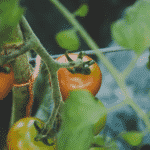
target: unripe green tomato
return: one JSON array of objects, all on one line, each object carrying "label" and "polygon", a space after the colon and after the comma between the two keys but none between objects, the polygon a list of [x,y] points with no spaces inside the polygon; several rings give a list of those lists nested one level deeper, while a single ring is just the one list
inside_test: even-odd
[{"label": "unripe green tomato", "polygon": [[33,117],[26,117],[28,118],[23,118],[16,122],[10,129],[7,136],[7,146],[8,150],[55,150],[56,148],[56,144],[54,138],[48,139],[48,141],[50,144],[54,142],[55,144],[52,146],[45,145],[42,141],[35,141],[34,139],[36,136],[38,131],[36,130],[34,125],[34,121],[39,121],[41,123],[40,126],[41,128],[44,124],[44,122],[37,118]]}]

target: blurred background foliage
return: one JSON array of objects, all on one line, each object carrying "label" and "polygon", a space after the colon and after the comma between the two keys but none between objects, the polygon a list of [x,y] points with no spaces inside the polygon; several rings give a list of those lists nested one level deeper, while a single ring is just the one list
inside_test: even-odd
[{"label": "blurred background foliage", "polygon": [[[81,6],[79,5],[86,3],[89,7],[89,11],[86,17],[76,17],[76,19],[80,22],[90,35],[93,38],[100,48],[103,48],[109,46],[110,42],[112,41],[110,31],[110,26],[113,22],[122,17],[122,13],[126,7],[127,7],[133,4],[136,0],[103,0],[99,1],[95,0],[60,0],[60,1],[69,11],[73,13],[74,12]],[[27,8],[26,9],[25,16],[27,20],[32,28],[35,34],[37,35],[41,42],[50,54],[54,55],[55,54],[61,54],[65,52],[65,49],[60,48],[57,44],[55,40],[55,36],[58,32],[72,28],[72,26],[62,15],[49,0],[36,0],[32,1],[28,0],[21,0],[20,5]],[[80,36],[79,36],[81,44],[78,50],[88,50],[90,49]]]}]

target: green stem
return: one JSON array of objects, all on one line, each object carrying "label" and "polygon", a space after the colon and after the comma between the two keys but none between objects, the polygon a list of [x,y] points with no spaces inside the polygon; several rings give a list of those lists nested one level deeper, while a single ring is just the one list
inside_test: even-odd
[{"label": "green stem", "polygon": [[147,65],[149,70],[150,68],[150,46],[149,49],[149,59]]},{"label": "green stem", "polygon": [[[12,88],[13,94],[12,105],[12,109],[10,123],[10,127],[17,121],[22,118],[26,115],[26,106],[28,101],[29,95],[28,89],[27,87],[28,85],[24,86],[20,86],[19,88],[17,88],[15,86]],[[15,82],[17,84],[28,83],[28,81],[31,75],[31,72],[32,68],[30,64],[29,63],[28,59],[27,52],[25,54],[21,55],[18,57],[13,61],[11,63],[13,67]],[[18,24],[14,30],[14,31],[12,34],[12,43],[5,43],[5,47],[7,48],[8,47],[7,51],[11,50],[10,51],[12,54],[14,50],[15,52],[15,48],[13,46],[9,48],[9,46],[14,44],[21,45],[22,45],[23,41],[23,37],[19,24]]]},{"label": "green stem", "polygon": [[149,49],[149,69],[150,67],[150,47]]},{"label": "green stem", "polygon": [[134,68],[137,61],[140,56],[141,55],[137,55],[133,58],[132,59],[132,60],[128,66],[123,72],[123,80],[125,80],[125,79],[130,73],[133,69]]},{"label": "green stem", "polygon": [[[48,120],[45,124],[44,128],[48,129],[50,131],[52,127],[55,120],[57,114],[59,110],[60,105],[63,103],[62,100],[61,94],[59,86],[59,84],[57,76],[57,72],[61,65],[60,63],[56,63],[53,59],[48,53],[41,43],[40,42],[40,41],[36,36],[29,25],[24,16],[22,16],[20,23],[22,31],[23,31],[23,35],[25,40],[26,41],[30,40],[32,42],[34,49],[40,56],[46,65],[47,68],[50,75],[51,84],[53,100],[54,100],[54,108],[51,115]],[[37,135],[37,137],[39,136],[41,135]],[[42,139],[42,135],[40,138]],[[43,132],[42,134],[44,134]]]},{"label": "green stem", "polygon": [[[137,113],[138,111],[138,113],[140,116],[144,121],[147,127],[146,131],[147,129],[150,133],[150,124],[148,115],[144,113],[142,109],[135,103],[129,95],[128,90],[127,89],[123,91],[127,92],[125,94],[129,96],[123,101],[119,104],[115,106],[108,109],[107,108],[107,112],[109,112],[110,114],[110,112],[119,108],[125,105],[130,105]],[[122,82],[122,87],[126,88],[125,84],[126,83]]]},{"label": "green stem", "polygon": [[12,90],[13,92],[12,110],[10,123],[10,127],[20,119],[25,117],[26,115],[26,107],[29,100],[29,95],[30,97],[28,90],[28,88],[29,84],[27,83],[26,85],[18,87],[14,86]]}]

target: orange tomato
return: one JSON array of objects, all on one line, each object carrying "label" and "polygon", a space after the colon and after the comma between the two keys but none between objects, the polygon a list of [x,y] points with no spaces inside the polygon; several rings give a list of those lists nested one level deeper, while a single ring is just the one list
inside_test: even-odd
[{"label": "orange tomato", "polygon": [[[69,91],[76,89],[86,89],[88,90],[95,96],[98,92],[100,88],[102,81],[102,75],[101,71],[99,67],[95,62],[94,64],[89,67],[91,72],[89,75],[87,75],[79,73],[73,74],[65,68],[60,68],[58,71],[58,77],[60,89],[62,96],[64,102],[68,96]],[[56,60],[61,63],[67,63],[68,61],[65,55],[59,56]],[[78,55],[79,54],[70,53],[72,54],[68,54],[71,59],[75,61],[77,59]],[[89,61],[93,59],[85,55],[83,58],[83,61]]]},{"label": "orange tomato", "polygon": [[[5,65],[1,67],[0,76],[0,100],[4,100],[2,99],[5,98],[8,94],[12,88],[13,87],[14,79],[14,74],[12,66],[9,64],[5,64]],[[1,69],[5,67],[9,67],[10,68],[10,72],[8,73],[5,72]]]}]

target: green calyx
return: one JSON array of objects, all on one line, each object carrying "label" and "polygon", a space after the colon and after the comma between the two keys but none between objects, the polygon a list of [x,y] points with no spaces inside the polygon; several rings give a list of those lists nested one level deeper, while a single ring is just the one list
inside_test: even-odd
[{"label": "green calyx", "polygon": [[45,145],[52,146],[54,145],[54,143],[50,143],[48,142],[48,138],[49,136],[52,137],[54,136],[51,134],[55,134],[53,133],[50,134],[52,135],[47,135],[48,131],[48,130],[43,127],[44,128],[40,128],[38,124],[39,122],[38,121],[34,121],[34,126],[38,133],[36,137],[33,139],[36,141],[42,141]]},{"label": "green calyx", "polygon": [[11,72],[11,69],[10,68],[5,66],[5,67],[0,66],[0,72],[3,72],[7,74]]},{"label": "green calyx", "polygon": [[[67,70],[73,74],[80,73],[81,74],[88,75],[92,72],[91,71],[89,67],[90,66],[96,62],[93,60],[89,61],[88,61],[81,63],[83,64],[76,67],[71,68],[67,68]],[[66,51],[65,55],[68,61],[72,64],[74,62],[69,56],[67,52]],[[80,52],[77,58],[77,59],[81,59],[82,60],[84,55],[86,55],[82,52]]]},{"label": "green calyx", "polygon": [[91,72],[90,68],[86,67],[82,66],[84,67],[74,67],[73,69],[69,68],[66,69],[73,74],[79,73],[82,74],[89,75]]}]

